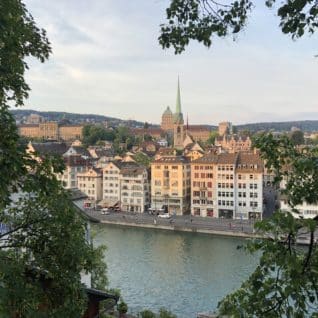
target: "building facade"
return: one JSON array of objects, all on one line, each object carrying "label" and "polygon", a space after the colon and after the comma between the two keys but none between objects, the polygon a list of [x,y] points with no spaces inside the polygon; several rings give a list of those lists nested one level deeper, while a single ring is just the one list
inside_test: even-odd
[{"label": "building facade", "polygon": [[218,218],[239,219],[261,219],[263,211],[263,163],[258,154],[241,152],[243,153],[233,153],[207,154],[200,158],[191,162],[191,211],[192,215],[209,216]]},{"label": "building facade", "polygon": [[96,202],[100,201],[102,198],[102,173],[100,169],[95,168],[91,167],[85,171],[77,174],[77,182],[79,190],[80,190],[88,196],[89,200],[90,200],[95,203]]},{"label": "building facade", "polygon": [[122,211],[133,212],[144,212],[149,208],[150,204],[150,188],[148,172],[146,168],[133,164],[123,165],[120,171],[119,180],[120,184],[121,202],[121,207]]},{"label": "building facade", "polygon": [[57,179],[61,181],[64,188],[67,189],[73,189],[78,188],[77,177],[78,173],[81,173],[87,170],[87,169],[90,165],[91,164],[89,160],[85,159],[79,155],[72,155],[68,156],[64,157],[65,168],[62,174],[57,174]]},{"label": "building facade", "polygon": [[217,156],[212,154],[208,154],[204,156],[191,162],[191,214],[197,216],[204,216],[217,217],[216,189],[216,184],[215,180],[217,164]]},{"label": "building facade", "polygon": [[232,123],[230,122],[221,122],[220,124],[219,122],[218,129],[218,134],[221,138],[222,137],[225,135],[232,134]]},{"label": "building facade", "polygon": [[151,208],[155,210],[165,210],[172,214],[181,215],[190,213],[190,189],[191,173],[189,160],[182,156],[172,156],[170,157],[162,157],[156,160],[151,163]]},{"label": "building facade", "polygon": [[162,116],[161,125],[161,129],[165,131],[173,131],[173,114],[169,106],[168,106],[166,110],[164,112]]},{"label": "building facade", "polygon": [[249,152],[252,150],[252,141],[249,136],[229,135],[225,135],[222,137],[217,137],[215,140],[215,146],[220,147],[224,150],[231,153],[244,151]]},{"label": "building facade", "polygon": [[51,121],[44,122],[37,124],[24,124],[18,126],[18,131],[20,135],[29,138],[34,138],[46,140],[57,140],[70,141],[82,138],[82,133],[83,125],[60,124],[57,122]]}]

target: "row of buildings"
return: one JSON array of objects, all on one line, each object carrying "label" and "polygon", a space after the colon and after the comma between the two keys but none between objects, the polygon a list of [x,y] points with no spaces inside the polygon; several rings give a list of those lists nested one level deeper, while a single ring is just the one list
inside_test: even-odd
[{"label": "row of buildings", "polygon": [[88,196],[87,206],[99,206],[134,212],[143,212],[149,210],[164,211],[177,215],[188,214],[221,218],[240,218],[245,219],[261,217],[263,209],[263,164],[258,154],[249,152],[227,153],[206,153],[191,161],[187,156],[179,156],[174,152],[157,151],[149,167],[141,165],[134,161],[134,155],[128,154],[122,158],[113,157],[105,161],[103,156],[98,157],[91,155],[97,152],[93,147],[87,149],[74,145],[68,147],[60,143],[35,144],[29,143],[28,152],[35,154],[60,154],[64,159],[66,168],[63,174],[56,175],[66,189],[78,188]]}]

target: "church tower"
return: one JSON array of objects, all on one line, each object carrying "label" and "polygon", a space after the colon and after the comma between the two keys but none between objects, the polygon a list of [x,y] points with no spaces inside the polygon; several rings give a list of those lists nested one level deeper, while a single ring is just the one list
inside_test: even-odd
[{"label": "church tower", "polygon": [[181,111],[181,101],[180,92],[179,77],[178,80],[177,94],[176,105],[176,111],[174,115],[173,121],[174,133],[174,148],[182,150],[183,148],[183,142],[185,137],[184,130],[184,124],[183,115]]}]

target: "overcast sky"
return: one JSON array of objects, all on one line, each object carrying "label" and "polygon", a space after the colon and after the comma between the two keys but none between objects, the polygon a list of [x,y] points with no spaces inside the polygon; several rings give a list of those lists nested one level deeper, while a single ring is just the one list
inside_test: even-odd
[{"label": "overcast sky", "polygon": [[216,124],[220,121],[229,120],[235,123],[318,119],[318,58],[313,58],[318,52],[318,36],[307,36],[295,42],[281,33],[278,27],[279,21],[275,16],[275,12],[265,8],[262,0],[254,1],[258,5],[254,10],[246,30],[234,41],[230,38],[215,41],[210,50],[197,43],[191,44],[183,54],[175,56],[173,50],[162,50],[158,43],[159,26],[163,21],[169,0],[27,0],[25,3],[39,25],[46,29],[53,48],[53,54],[48,62],[44,64],[31,60],[31,69],[27,74],[27,79],[32,89],[29,99],[26,104],[27,108],[46,111],[62,111],[82,113],[93,113],[115,117],[159,123],[163,112],[168,104],[174,110],[176,97],[177,77],[180,76],[182,110],[192,124]]}]

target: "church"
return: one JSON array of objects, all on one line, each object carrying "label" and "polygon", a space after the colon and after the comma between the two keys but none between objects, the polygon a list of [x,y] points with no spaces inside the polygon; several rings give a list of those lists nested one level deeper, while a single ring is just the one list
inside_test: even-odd
[{"label": "church", "polygon": [[172,112],[169,106],[167,108],[164,112],[162,116],[161,129],[168,133],[173,135],[173,144],[174,148],[181,150],[185,149],[185,145],[192,141],[193,142],[201,141],[204,142],[209,138],[211,130],[208,126],[202,125],[188,125],[188,119],[185,126],[184,121],[183,114],[181,110],[181,99],[179,79],[178,80],[177,93],[175,113]]}]

